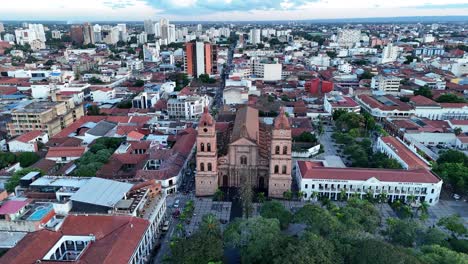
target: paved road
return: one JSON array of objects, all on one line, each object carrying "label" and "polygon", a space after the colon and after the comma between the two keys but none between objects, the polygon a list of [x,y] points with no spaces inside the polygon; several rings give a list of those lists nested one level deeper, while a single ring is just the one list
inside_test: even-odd
[{"label": "paved road", "polygon": [[[175,229],[179,221],[172,217],[172,213],[177,209],[181,210],[185,207],[186,202],[193,198],[193,194],[186,195],[179,193],[173,194],[167,197],[167,209],[166,214],[169,221],[169,228],[166,234],[161,241],[161,246],[153,262],[155,264],[163,263],[164,257],[170,253],[170,240],[174,237]],[[173,206],[176,200],[179,200],[179,208],[174,208]]]}]

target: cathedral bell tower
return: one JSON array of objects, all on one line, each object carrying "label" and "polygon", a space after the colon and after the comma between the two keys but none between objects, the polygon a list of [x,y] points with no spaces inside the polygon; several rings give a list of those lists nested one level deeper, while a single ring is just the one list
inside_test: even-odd
[{"label": "cathedral bell tower", "polygon": [[217,153],[217,142],[215,125],[215,121],[209,112],[206,106],[198,124],[197,147],[196,161],[197,173],[195,178],[196,192],[196,196],[209,196],[214,194],[218,187]]},{"label": "cathedral bell tower", "polygon": [[284,192],[291,189],[291,185],[292,179],[291,175],[292,171],[291,142],[291,128],[287,117],[282,107],[279,114],[274,121],[274,125],[272,133],[270,156],[270,166],[268,194],[269,197],[282,198]]}]

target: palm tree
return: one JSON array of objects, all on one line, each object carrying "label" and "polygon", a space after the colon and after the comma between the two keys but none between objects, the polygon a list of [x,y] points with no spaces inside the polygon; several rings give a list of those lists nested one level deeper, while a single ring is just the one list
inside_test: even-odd
[{"label": "palm tree", "polygon": [[216,201],[222,201],[224,197],[224,195],[223,191],[218,188],[215,192],[214,195],[213,199]]},{"label": "palm tree", "polygon": [[208,214],[203,216],[201,225],[200,226],[200,230],[202,230],[202,232],[207,234],[212,235],[218,234],[219,230],[219,224],[217,218],[212,214]]},{"label": "palm tree", "polygon": [[407,198],[407,203],[411,205],[411,204],[415,202],[416,198],[414,195],[409,195]]},{"label": "palm tree", "polygon": [[419,212],[420,210],[420,217],[419,217],[421,221],[423,221],[427,220],[428,216],[429,216],[428,214],[428,210],[429,204],[427,202],[423,201],[420,205],[418,209]]},{"label": "palm tree", "polygon": [[257,199],[259,203],[261,203],[265,202],[266,198],[265,197],[265,193],[263,192],[259,192],[257,195]]},{"label": "palm tree", "polygon": [[181,235],[182,237],[182,233],[183,234],[185,230],[183,225],[182,223],[178,223],[176,226],[176,231],[180,237]]},{"label": "palm tree", "polygon": [[317,200],[319,193],[317,191],[313,191],[315,192],[312,192],[311,197],[314,201],[318,201]]},{"label": "palm tree", "polygon": [[292,194],[291,190],[288,190],[283,193],[283,198],[289,201],[289,206],[291,209],[291,205],[290,202],[293,196],[293,192]]},{"label": "palm tree", "polygon": [[339,198],[342,202],[343,201],[347,200],[347,191],[346,189],[342,189],[339,194]]},{"label": "palm tree", "polygon": [[300,202],[302,200],[304,196],[304,192],[302,191],[298,191],[297,194],[297,198]]},{"label": "palm tree", "polygon": [[453,130],[456,136],[457,134],[457,136],[460,135],[462,133],[462,129],[459,127],[455,127],[457,128],[453,128],[455,129]]},{"label": "palm tree", "polygon": [[366,193],[366,198],[369,202],[373,203],[375,201],[373,195],[372,191],[370,190],[369,189]]}]

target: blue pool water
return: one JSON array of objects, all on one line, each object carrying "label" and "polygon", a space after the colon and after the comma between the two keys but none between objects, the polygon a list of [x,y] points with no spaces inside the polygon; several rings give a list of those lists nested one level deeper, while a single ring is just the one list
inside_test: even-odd
[{"label": "blue pool water", "polygon": [[34,221],[38,221],[40,220],[47,214],[52,210],[52,206],[50,205],[46,205],[48,206],[40,206],[36,208],[35,212],[28,217],[28,220]]}]

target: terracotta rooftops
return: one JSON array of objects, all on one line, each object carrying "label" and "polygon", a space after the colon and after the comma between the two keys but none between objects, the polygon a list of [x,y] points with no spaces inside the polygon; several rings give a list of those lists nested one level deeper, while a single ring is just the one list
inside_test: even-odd
[{"label": "terracotta rooftops", "polygon": [[424,169],[412,170],[392,170],[386,169],[364,168],[343,168],[321,167],[316,167],[313,163],[306,161],[298,161],[298,165],[303,179],[322,179],[333,180],[356,181],[366,181],[372,178],[375,178],[382,182],[396,182],[419,183],[437,183],[441,181],[440,179],[429,171]]},{"label": "terracotta rooftops", "polygon": [[[2,264],[25,263],[38,263],[52,248],[63,236],[86,236],[93,235],[95,239],[82,253],[79,259],[72,262],[77,264],[92,263],[128,263],[137,248],[145,233],[149,225],[148,221],[140,218],[125,216],[83,215],[68,215],[60,229],[56,232],[45,229],[30,233],[13,248],[6,253],[0,260]],[[65,263],[60,261],[47,260],[46,263]]]},{"label": "terracotta rooftops", "polygon": [[46,156],[46,158],[50,158],[69,157],[79,157],[83,155],[86,149],[87,148],[81,147],[50,147],[48,152]]},{"label": "terracotta rooftops", "polygon": [[27,143],[39,137],[43,134],[43,132],[38,130],[35,130],[28,132],[17,137],[12,140],[14,140],[19,141],[25,143]]},{"label": "terracotta rooftops", "polygon": [[426,163],[420,158],[416,155],[403,144],[394,137],[390,136],[385,136],[387,137],[382,137],[381,140],[388,146],[408,165],[408,169],[412,170],[413,169],[429,169],[429,167],[427,163]]}]

